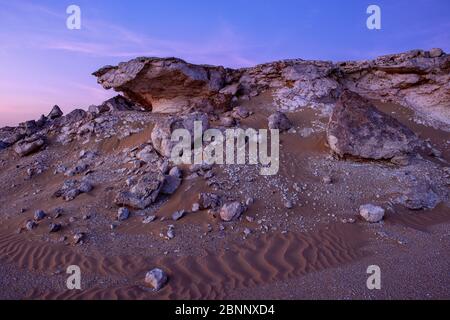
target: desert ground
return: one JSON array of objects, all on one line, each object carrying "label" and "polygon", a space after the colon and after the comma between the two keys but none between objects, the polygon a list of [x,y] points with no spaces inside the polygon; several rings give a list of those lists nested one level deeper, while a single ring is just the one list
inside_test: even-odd
[{"label": "desert ground", "polygon": [[[299,60],[277,62],[240,70],[209,66],[196,66],[177,59],[139,58],[115,67],[104,67],[94,74],[105,89],[113,89],[123,94],[100,105],[62,115],[58,107],[38,120],[0,129],[0,299],[450,299],[450,203],[448,194],[450,183],[450,56],[435,49],[381,57],[374,61],[337,63]],[[276,176],[260,175],[260,165],[173,165],[167,157],[168,139],[173,124],[186,126],[193,119],[205,120],[209,128],[231,128],[280,129],[280,166]],[[69,290],[66,285],[69,265],[78,265],[81,271],[81,290]],[[381,271],[381,290],[368,290],[367,267],[378,265]],[[162,270],[167,278],[159,289],[145,275],[154,268]],[[361,214],[361,207],[368,204],[384,209],[381,218]],[[228,204],[238,204],[237,212],[228,212]]]}]

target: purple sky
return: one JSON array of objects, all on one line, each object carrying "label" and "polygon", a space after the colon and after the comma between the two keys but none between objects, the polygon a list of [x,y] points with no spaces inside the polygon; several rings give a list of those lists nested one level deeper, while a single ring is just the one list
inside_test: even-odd
[{"label": "purple sky", "polygon": [[[0,126],[15,125],[21,121],[37,118],[58,103],[66,113],[75,108],[86,108],[92,104],[97,104],[115,94],[101,88],[91,73],[103,65],[114,64],[140,56],[176,56],[194,63],[220,64],[230,67],[248,66],[268,61],[291,58],[335,60],[368,59],[379,55],[419,48],[428,49],[438,46],[450,52],[450,0],[420,0],[372,1],[358,0],[336,1],[323,0],[233,1],[130,1],[112,0],[84,1],[46,0],[38,1],[16,0],[0,0]],[[366,9],[371,4],[380,5],[382,12],[382,29],[375,31],[366,28]],[[71,3],[81,7],[82,21],[81,30],[67,30],[66,25],[66,9]]]}]

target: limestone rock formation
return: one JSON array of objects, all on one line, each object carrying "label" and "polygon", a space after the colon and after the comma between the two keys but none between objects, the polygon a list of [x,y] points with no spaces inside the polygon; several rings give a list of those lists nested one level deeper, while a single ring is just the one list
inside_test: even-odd
[{"label": "limestone rock formation", "polygon": [[174,58],[137,58],[114,67],[108,66],[96,71],[93,75],[97,77],[100,84],[106,89],[112,88],[120,92],[133,101],[154,112],[165,113],[178,113],[191,110],[211,111],[217,108],[228,108],[232,95],[227,92],[219,93],[225,84],[227,70],[222,67],[190,64],[180,59]]},{"label": "limestone rock formation", "polygon": [[404,53],[382,56],[373,60],[337,62],[294,59],[268,63],[249,68],[235,69],[203,65],[194,65],[175,58],[138,58],[122,63],[117,66],[107,66],[93,73],[103,87],[121,92],[134,103],[154,112],[169,113],[185,113],[195,110],[201,110],[206,112],[219,111],[233,107],[233,102],[237,98],[249,98],[268,92],[273,96],[275,105],[282,111],[293,111],[306,107],[318,108],[327,113],[331,112],[340,94],[346,89],[359,93],[362,97],[397,103],[414,110],[417,115],[435,126],[450,130],[450,56],[438,48],[430,51],[414,50]]},{"label": "limestone rock formation", "polygon": [[417,137],[410,129],[403,125],[395,119],[381,112],[377,109],[367,100],[355,93],[348,91],[344,91],[335,107],[327,129],[327,138],[329,146],[334,152],[340,156],[347,155],[376,160],[385,159],[391,159],[396,156],[413,152],[415,148],[419,146],[419,141]]},{"label": "limestone rock formation", "polygon": [[372,61],[345,62],[337,64],[344,76],[340,82],[345,87],[366,97],[396,103],[411,108],[420,116],[432,122],[440,123],[450,129],[450,56],[439,49],[434,49],[429,52],[421,50],[414,50],[404,53],[382,56]]}]

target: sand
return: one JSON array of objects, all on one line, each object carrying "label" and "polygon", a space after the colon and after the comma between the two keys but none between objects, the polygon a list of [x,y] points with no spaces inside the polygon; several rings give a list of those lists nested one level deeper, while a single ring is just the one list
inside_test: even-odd
[{"label": "sand", "polygon": [[[91,141],[85,145],[73,143],[67,146],[52,144],[51,148],[31,157],[20,159],[9,150],[0,153],[0,298],[6,299],[341,299],[450,299],[450,209],[445,201],[432,210],[414,212],[395,205],[381,224],[368,224],[357,216],[359,205],[370,202],[384,203],[402,187],[395,178],[403,169],[381,162],[338,160],[329,157],[324,131],[328,118],[316,110],[306,109],[289,115],[297,130],[281,136],[281,161],[279,174],[274,177],[262,177],[255,166],[215,166],[211,186],[202,178],[185,180],[173,196],[162,198],[148,209],[133,213],[131,218],[110,230],[118,209],[112,201],[119,185],[127,177],[114,171],[125,166],[113,159],[126,148],[138,146],[148,140],[152,126],[145,124],[145,130],[124,139],[113,137],[98,143]],[[104,159],[111,158],[94,170],[95,188],[91,193],[82,195],[69,203],[52,196],[66,178],[52,173],[55,163],[74,161],[80,149],[96,149]],[[172,212],[182,209],[190,210],[199,193],[216,189],[224,193],[232,200],[244,201],[248,196],[256,199],[240,221],[224,224],[204,211],[189,214],[175,222],[170,219]],[[425,175],[450,161],[449,133],[415,123],[410,111],[395,105],[377,104],[383,111],[388,112],[443,151],[442,160],[423,155],[427,162],[423,169]],[[269,98],[263,95],[244,104],[256,113],[241,122],[242,126],[263,128],[271,111]],[[57,207],[65,208],[61,218],[44,219],[33,232],[17,231],[37,208],[46,211],[52,218]],[[168,285],[155,293],[143,283],[145,273],[155,267],[165,270],[169,276]],[[82,290],[67,290],[65,269],[72,264],[80,266],[82,273]],[[382,290],[367,290],[367,266],[377,264],[382,269]],[[30,179],[26,175],[26,170],[35,160],[45,163],[50,169]],[[86,243],[76,246],[71,239],[73,232],[86,232]],[[48,234],[48,226],[53,220],[63,224],[62,230],[54,234]],[[175,226],[175,238],[169,241],[161,237],[171,223]],[[143,215],[156,214],[159,219],[149,224],[142,224]],[[146,120],[157,121],[158,115],[138,115]],[[324,184],[321,179],[328,175],[333,177],[333,184]],[[288,210],[283,204],[286,198],[293,202],[294,207]],[[305,188],[300,192],[294,191],[295,181]],[[245,227],[253,230],[249,236],[243,236]],[[344,223],[345,219],[354,219],[355,223]],[[81,218],[90,213],[90,220]],[[59,240],[64,234],[68,240]]]}]

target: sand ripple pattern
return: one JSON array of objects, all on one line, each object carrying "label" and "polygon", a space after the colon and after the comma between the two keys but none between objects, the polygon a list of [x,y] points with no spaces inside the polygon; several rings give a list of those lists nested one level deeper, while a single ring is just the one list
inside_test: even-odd
[{"label": "sand ripple pattern", "polygon": [[[128,256],[107,257],[83,256],[66,247],[46,243],[38,244],[24,240],[17,234],[0,237],[0,259],[9,263],[14,263],[17,267],[32,271],[50,272],[74,264],[79,265],[84,274],[109,278],[113,282],[126,284],[103,287],[92,287],[80,291],[42,292],[36,289],[26,298],[37,299],[219,299],[227,297],[227,292],[244,287],[251,287],[299,276],[348,263],[367,255],[363,248],[365,243],[355,235],[360,231],[356,226],[350,226],[342,228],[331,228],[313,233],[292,233],[262,236],[253,240],[248,240],[242,245],[214,252],[205,252],[203,256],[167,257],[150,257]],[[145,288],[142,281],[146,271],[155,265],[166,270],[170,278],[169,284],[157,293]]]}]

